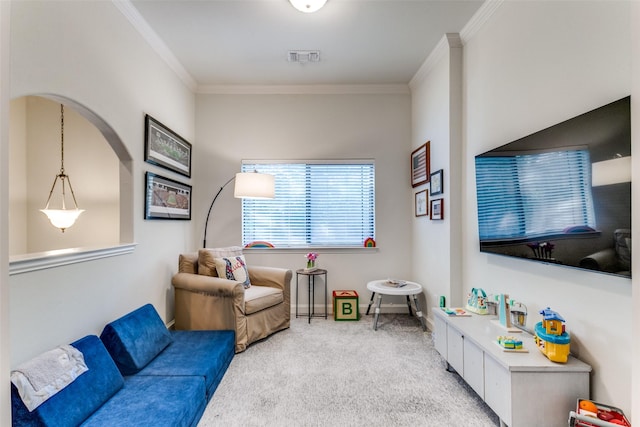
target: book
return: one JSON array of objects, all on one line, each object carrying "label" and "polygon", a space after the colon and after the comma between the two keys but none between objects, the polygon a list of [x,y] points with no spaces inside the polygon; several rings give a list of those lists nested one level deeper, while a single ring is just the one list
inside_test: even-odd
[{"label": "book", "polygon": [[441,308],[447,315],[452,316],[463,317],[467,317],[471,316],[471,314],[463,309],[461,308],[455,308],[441,307]]},{"label": "book", "polygon": [[403,287],[407,285],[407,282],[402,280],[391,279],[387,279],[386,283],[384,284],[390,287],[394,287],[398,288]]}]

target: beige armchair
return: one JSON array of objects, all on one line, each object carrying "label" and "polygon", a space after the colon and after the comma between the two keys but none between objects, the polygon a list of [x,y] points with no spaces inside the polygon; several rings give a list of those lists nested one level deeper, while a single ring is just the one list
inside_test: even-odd
[{"label": "beige armchair", "polygon": [[230,247],[229,248],[201,249],[198,253],[180,254],[179,259],[179,270],[171,280],[175,290],[175,328],[179,330],[216,330],[233,329],[236,333],[236,353],[244,351],[248,345],[290,326],[290,284],[292,277],[292,270],[270,267],[247,266],[251,286],[246,289],[241,280],[230,280],[218,276],[215,260],[224,257],[233,257],[242,255],[242,247]]}]

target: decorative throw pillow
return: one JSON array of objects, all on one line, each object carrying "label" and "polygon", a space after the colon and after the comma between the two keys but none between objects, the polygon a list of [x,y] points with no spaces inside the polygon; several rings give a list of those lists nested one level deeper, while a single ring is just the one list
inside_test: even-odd
[{"label": "decorative throw pillow", "polygon": [[203,275],[216,277],[218,275],[215,263],[215,258],[226,257],[230,257],[242,255],[242,248],[238,246],[231,246],[233,247],[213,248],[206,248],[198,250],[198,274]]},{"label": "decorative throw pillow", "polygon": [[244,255],[233,256],[216,258],[214,260],[218,276],[227,279],[241,282],[245,288],[249,288],[251,285]]}]

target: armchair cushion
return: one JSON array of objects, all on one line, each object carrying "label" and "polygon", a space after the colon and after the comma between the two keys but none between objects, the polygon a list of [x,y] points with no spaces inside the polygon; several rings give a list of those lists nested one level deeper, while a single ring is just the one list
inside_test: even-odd
[{"label": "armchair cushion", "polygon": [[238,246],[230,246],[232,247],[216,248],[210,248],[200,249],[198,252],[198,268],[197,270],[198,274],[215,277],[218,276],[215,262],[215,258],[239,256],[242,255],[242,248]]},{"label": "armchair cushion", "polygon": [[251,284],[246,264],[246,258],[242,255],[235,255],[237,256],[219,257],[214,258],[214,262],[217,272],[218,277],[224,278],[235,281],[241,282],[245,288],[249,288]]},{"label": "armchair cushion", "polygon": [[284,300],[283,290],[277,288],[261,286],[253,286],[245,291],[245,314],[248,315],[276,305],[282,303]]}]

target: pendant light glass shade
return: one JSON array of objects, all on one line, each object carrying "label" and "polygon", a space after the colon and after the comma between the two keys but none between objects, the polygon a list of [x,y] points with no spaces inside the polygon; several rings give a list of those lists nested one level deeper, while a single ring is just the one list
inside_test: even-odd
[{"label": "pendant light glass shade", "polygon": [[[53,226],[60,229],[63,232],[74,224],[77,219],[84,210],[78,208],[77,204],[69,176],[65,174],[64,169],[64,108],[61,104],[61,166],[60,173],[56,175],[47,200],[45,208],[40,210],[45,214]],[[58,180],[61,180],[61,209],[49,209],[53,193],[54,193]],[[74,206],[74,209],[66,209],[66,188],[65,181],[68,181],[68,185],[70,190]]]},{"label": "pendant light glass shade", "polygon": [[328,0],[289,0],[293,7],[302,12],[306,13],[310,13],[315,12],[322,8]]}]

